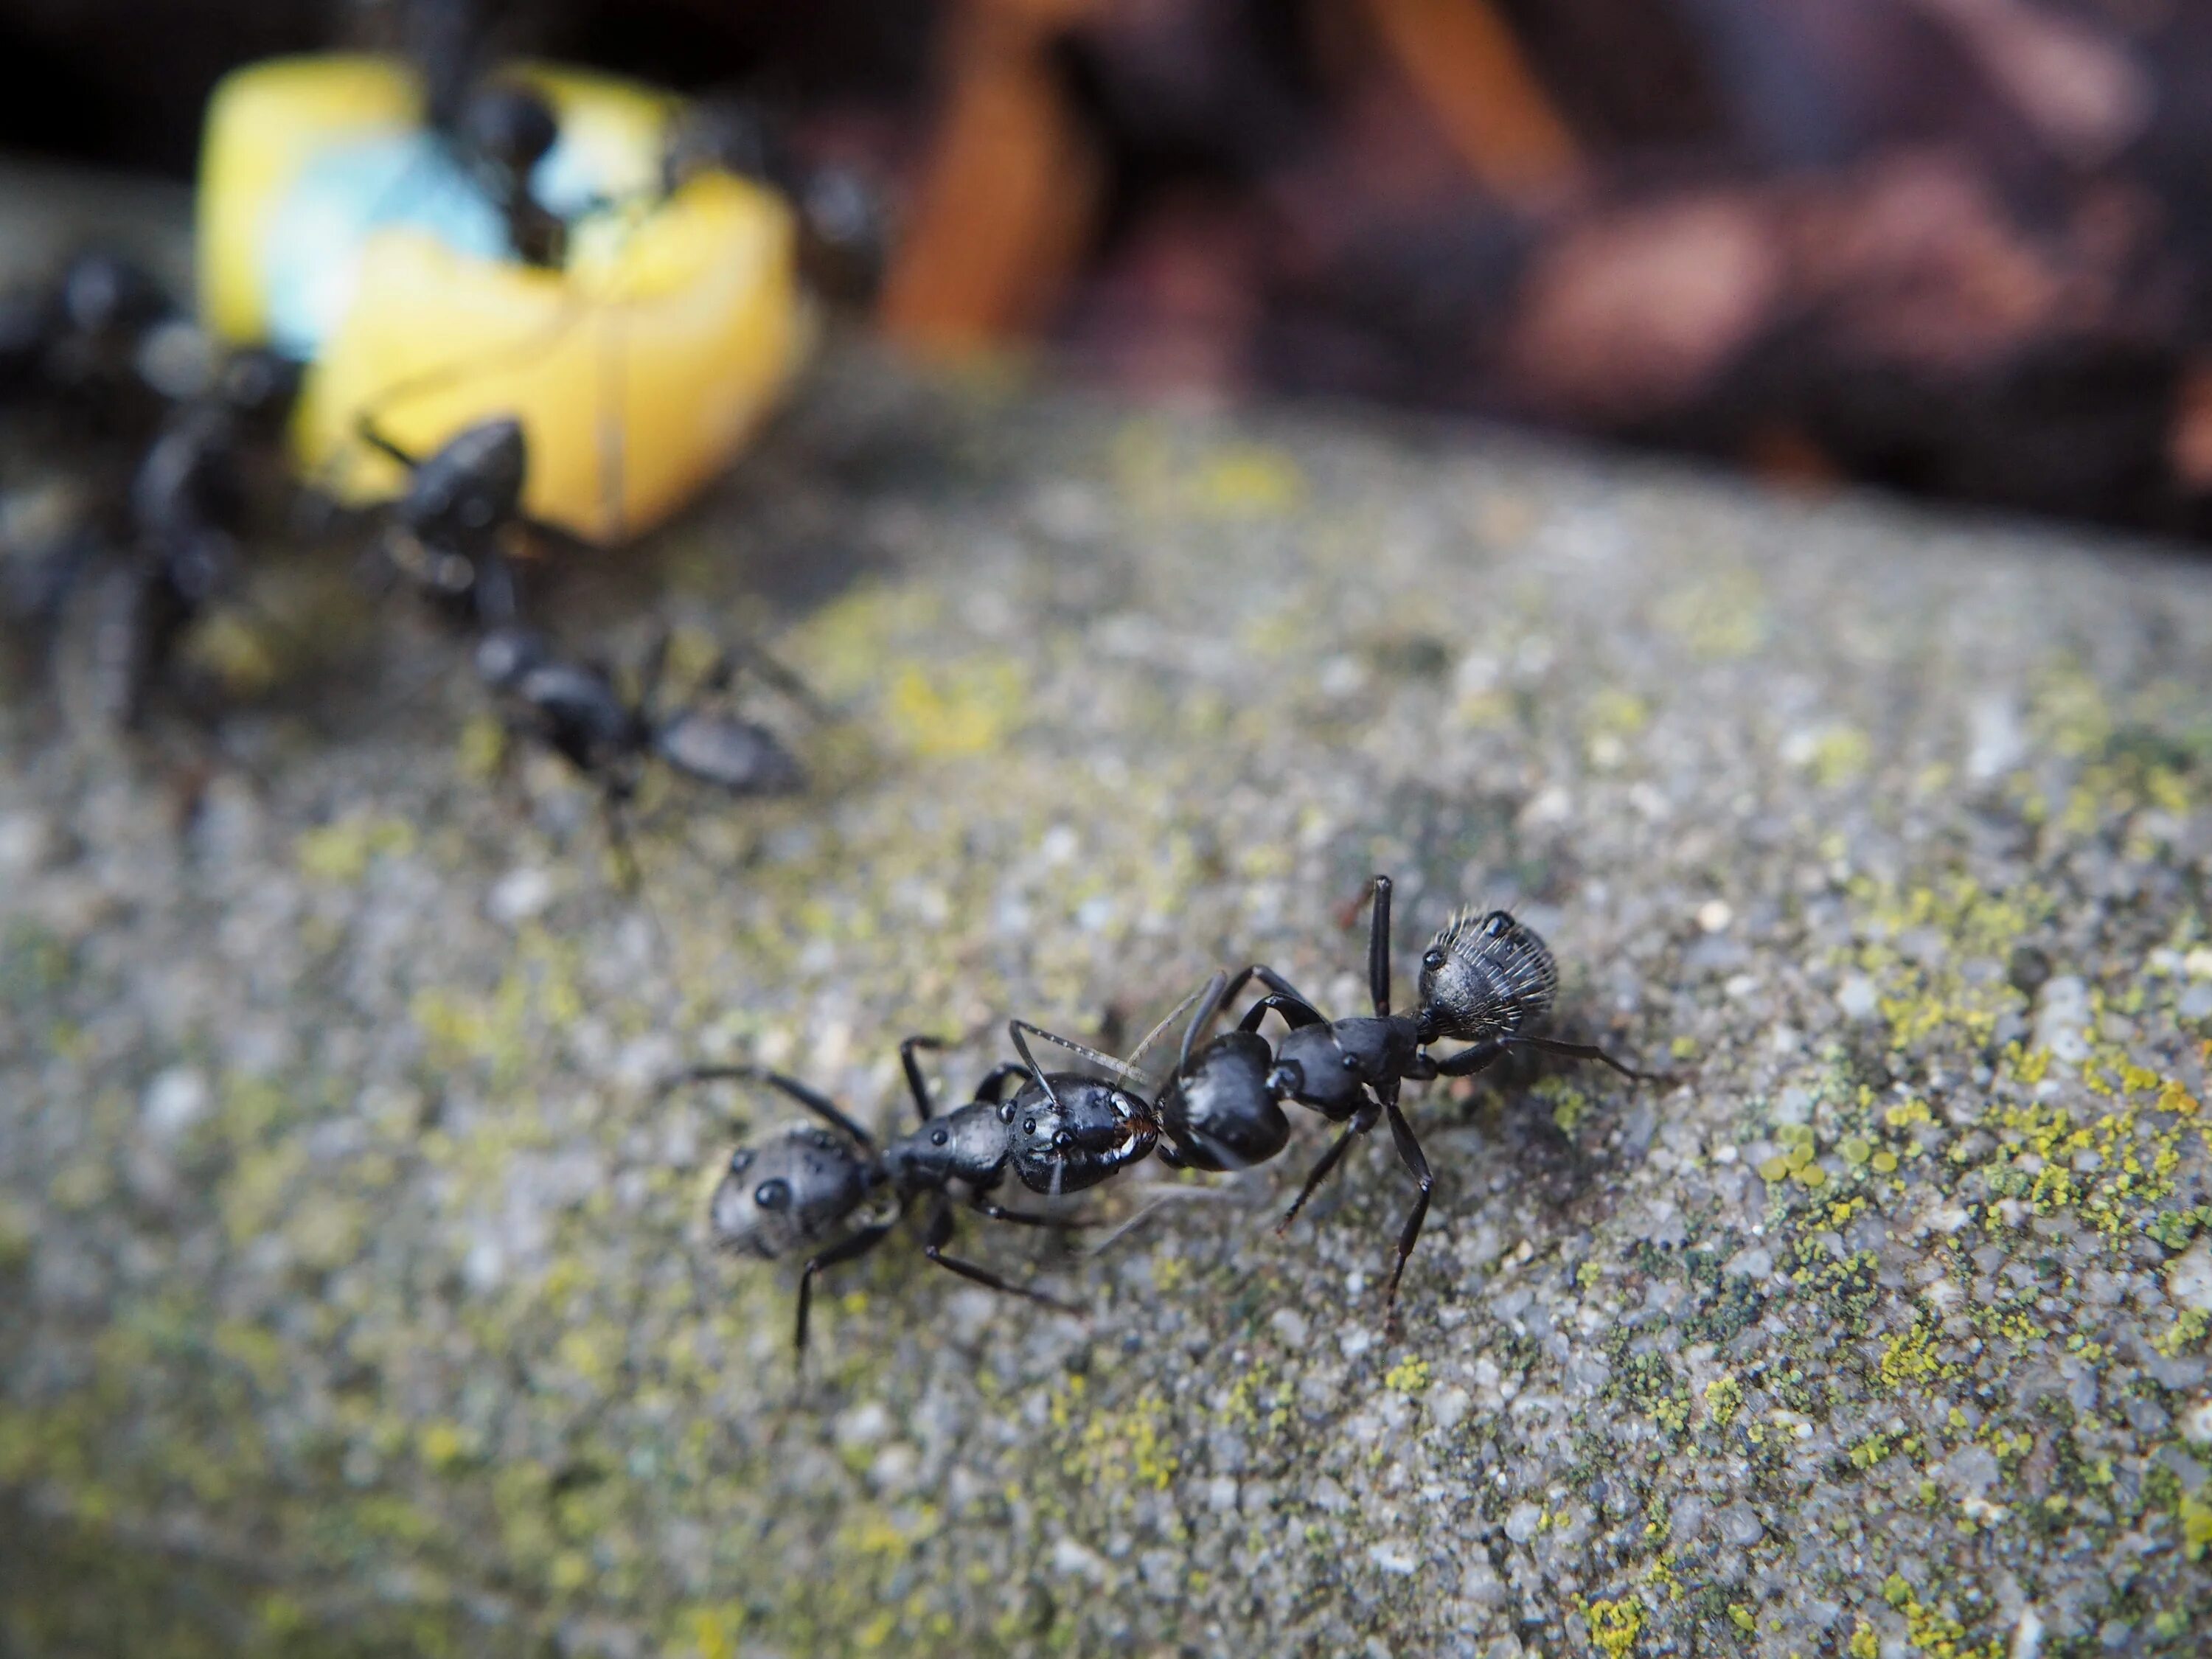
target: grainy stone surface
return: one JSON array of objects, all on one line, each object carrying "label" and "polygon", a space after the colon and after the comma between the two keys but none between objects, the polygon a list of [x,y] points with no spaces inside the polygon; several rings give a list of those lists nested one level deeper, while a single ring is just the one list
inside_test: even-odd
[{"label": "grainy stone surface", "polygon": [[[2203,1059],[2212,996],[2204,889],[2212,780],[2212,576],[2181,558],[1864,502],[1800,506],[1663,469],[1320,417],[1137,413],[1006,386],[927,388],[849,359],[831,363],[736,483],[612,605],[566,606],[576,636],[634,649],[644,604],[702,627],[762,626],[842,718],[802,737],[818,782],[805,801],[741,809],[669,788],[642,813],[646,908],[610,884],[591,797],[549,763],[488,775],[494,744],[453,647],[398,622],[368,670],[235,713],[188,826],[162,762],[15,719],[0,770],[0,1636],[10,1652],[685,1655],[1042,1651],[1942,1656],[2193,1652],[2212,1623],[2212,1417]],[[1220,963],[1268,959],[1340,1013],[1360,1005],[1364,877],[1400,878],[1399,975],[1455,903],[1512,902],[1552,939],[1565,972],[1559,1024],[1681,1069],[1674,1087],[1545,1065],[1408,1096],[1439,1182],[1395,1336],[1379,1328],[1377,1290],[1411,1187],[1380,1137],[1283,1237],[1270,1224],[1327,1133],[1310,1114],[1277,1165],[1211,1182],[1150,1170],[1089,1207],[1142,1225],[1088,1255],[972,1219],[963,1251],[1089,1304],[1077,1321],[964,1287],[902,1241],[828,1280],[804,1387],[788,1352],[794,1273],[714,1258],[701,1224],[733,1109],[765,1131],[788,1119],[771,1100],[653,1097],[651,1080],[686,1057],[750,1054],[802,1074],[875,1122],[898,1121],[897,1036],[948,1032],[953,1088],[999,1057],[1009,1012],[1082,1035],[1139,1030]]]}]

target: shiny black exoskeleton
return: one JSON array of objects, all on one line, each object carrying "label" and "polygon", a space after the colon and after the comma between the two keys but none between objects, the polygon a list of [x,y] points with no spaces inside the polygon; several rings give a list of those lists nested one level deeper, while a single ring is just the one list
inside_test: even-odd
[{"label": "shiny black exoskeleton", "polygon": [[710,706],[728,692],[740,668],[746,665],[811,709],[811,702],[794,678],[760,652],[725,650],[702,681],[697,702],[665,712],[659,702],[669,639],[663,633],[649,653],[636,700],[625,699],[602,668],[559,655],[544,634],[518,624],[495,628],[479,641],[475,657],[480,678],[500,699],[510,727],[561,756],[599,786],[611,808],[626,804],[635,793],[646,763],[656,758],[680,774],[741,797],[788,794],[804,788],[805,773],[798,762],[769,728]]},{"label": "shiny black exoskeleton", "polygon": [[[1606,1064],[1635,1081],[1650,1078],[1594,1046],[1536,1036],[1525,1029],[1549,1012],[1558,977],[1552,952],[1534,931],[1504,911],[1458,915],[1431,940],[1423,955],[1414,1012],[1394,1015],[1390,1004],[1390,879],[1375,877],[1368,965],[1374,1014],[1330,1021],[1284,978],[1261,963],[1244,969],[1221,989],[1206,1017],[1255,976],[1269,988],[1232,1031],[1185,1055],[1158,1103],[1162,1130],[1183,1161],[1203,1170],[1239,1167],[1272,1157],[1286,1144],[1288,1127],[1279,1103],[1294,1101],[1347,1127],[1314,1167],[1280,1225],[1286,1227],[1358,1136],[1387,1120],[1400,1157],[1419,1187],[1415,1205],[1401,1233],[1385,1301],[1391,1305],[1429,1205],[1434,1177],[1397,1101],[1403,1082],[1476,1074],[1516,1045]],[[1272,1010],[1290,1027],[1263,1066],[1260,1026]],[[1428,1045],[1449,1038],[1470,1045],[1440,1060],[1427,1053]]]},{"label": "shiny black exoskeleton", "polygon": [[125,556],[102,582],[93,641],[94,688],[102,716],[123,730],[136,728],[185,629],[237,578],[240,538],[246,532],[252,496],[250,472],[258,451],[270,452],[298,381],[295,370],[267,353],[245,351],[220,365],[206,393],[174,407],[137,467],[129,488],[130,542]]},{"label": "shiny black exoskeleton", "polygon": [[[857,1258],[881,1243],[911,1204],[929,1201],[921,1247],[927,1259],[973,1282],[1072,1314],[1078,1309],[944,1252],[952,1236],[956,1200],[992,1219],[1031,1226],[1066,1227],[1066,1220],[1006,1209],[990,1195],[1002,1184],[1013,1156],[1010,1129],[1017,1108],[1002,1098],[1008,1082],[1033,1079],[1031,1068],[1006,1062],[994,1068],[979,1085],[974,1100],[943,1115],[935,1114],[916,1051],[942,1046],[935,1038],[909,1037],[900,1045],[901,1061],[920,1120],[918,1128],[883,1146],[829,1099],[784,1074],[743,1065],[697,1066],[672,1080],[667,1087],[716,1080],[757,1081],[781,1091],[828,1126],[799,1127],[763,1146],[736,1149],[709,1201],[709,1227],[717,1247],[769,1261],[810,1250],[799,1282],[794,1341],[799,1353],[805,1349],[812,1279],[820,1270]],[[894,1201],[894,1213],[861,1216],[880,1196]]]},{"label": "shiny black exoskeleton", "polygon": [[503,221],[513,257],[525,264],[550,268],[562,264],[567,253],[567,224],[538,198],[533,187],[533,171],[559,140],[559,116],[549,100],[530,84],[493,71],[497,52],[487,9],[467,0],[413,0],[404,15],[403,46],[423,82],[425,124]]},{"label": "shiny black exoskeleton", "polygon": [[50,283],[0,297],[0,400],[42,398],[63,410],[100,437],[141,441],[159,418],[165,393],[147,374],[146,349],[155,331],[179,319],[175,303],[155,279],[138,264],[112,252],[94,250],[75,256]]},{"label": "shiny black exoskeleton", "polygon": [[410,474],[405,490],[388,506],[378,549],[386,568],[451,619],[465,625],[495,626],[513,621],[520,608],[519,578],[507,544],[518,532],[568,544],[576,538],[528,517],[521,503],[528,471],[527,441],[520,420],[495,417],[464,428],[428,457],[418,458],[385,434],[366,415],[356,424],[362,441],[400,464]]}]

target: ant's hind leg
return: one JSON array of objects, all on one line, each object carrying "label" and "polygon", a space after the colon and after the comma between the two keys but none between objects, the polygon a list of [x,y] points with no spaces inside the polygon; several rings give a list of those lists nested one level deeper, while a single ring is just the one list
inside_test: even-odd
[{"label": "ant's hind leg", "polygon": [[1286,1230],[1316,1188],[1331,1174],[1347,1150],[1354,1136],[1363,1131],[1356,1125],[1348,1126],[1313,1167],[1297,1197],[1277,1226],[1279,1235]]},{"label": "ant's hind leg", "polygon": [[949,1205],[940,1202],[933,1212],[926,1231],[923,1249],[929,1260],[967,1279],[1000,1292],[1022,1297],[1066,1314],[1079,1316],[1083,1310],[1030,1287],[1014,1284],[986,1269],[944,1254],[943,1246],[950,1241],[953,1230],[953,1215]]},{"label": "ant's hind leg", "polygon": [[1431,1198],[1433,1176],[1411,1127],[1402,1114],[1394,1096],[1385,1102],[1385,1113],[1401,1158],[1419,1184],[1419,1197],[1398,1238],[1395,1266],[1385,1292],[1386,1321],[1395,1322],[1397,1292],[1406,1263],[1423,1227]]},{"label": "ant's hind leg", "polygon": [[802,1359],[806,1346],[812,1278],[820,1270],[857,1258],[878,1245],[891,1230],[891,1224],[886,1223],[863,1229],[847,1239],[809,1259],[802,1270],[798,1293],[794,1345],[795,1354]]},{"label": "ant's hind leg", "polygon": [[866,1148],[873,1148],[873,1137],[825,1097],[799,1081],[783,1073],[750,1065],[739,1063],[696,1066],[661,1080],[656,1092],[663,1097],[680,1087],[715,1081],[746,1081],[764,1084],[781,1092]]},{"label": "ant's hind leg", "polygon": [[1570,1042],[1544,1037],[1518,1036],[1506,1040],[1514,1045],[1532,1048],[1542,1052],[1569,1058],[1601,1062],[1632,1081],[1654,1082],[1665,1080],[1665,1074],[1641,1071],[1630,1066],[1595,1045]]}]

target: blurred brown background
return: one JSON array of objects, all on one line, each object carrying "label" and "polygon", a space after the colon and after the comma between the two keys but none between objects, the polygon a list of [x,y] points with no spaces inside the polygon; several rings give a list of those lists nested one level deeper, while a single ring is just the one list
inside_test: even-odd
[{"label": "blurred brown background", "polygon": [[[1340,394],[1536,422],[1713,455],[1808,488],[1846,479],[2205,537],[2212,517],[2212,8],[2159,0],[837,0],[811,5],[564,0],[498,15],[501,42],[703,89],[739,88],[781,112],[802,155],[853,164],[885,192],[898,239],[874,312],[890,335],[932,353],[1042,344],[1080,372],[1128,388]],[[260,55],[377,38],[389,8],[276,0],[8,0],[0,5],[0,145],[185,175],[206,88],[225,68]]]}]

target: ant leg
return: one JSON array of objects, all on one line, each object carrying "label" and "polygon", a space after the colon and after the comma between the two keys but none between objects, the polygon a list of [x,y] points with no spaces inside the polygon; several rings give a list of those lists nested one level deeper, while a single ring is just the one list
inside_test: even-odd
[{"label": "ant leg", "polygon": [[1493,1039],[1477,1043],[1435,1062],[1437,1074],[1454,1078],[1472,1076],[1485,1070],[1502,1056],[1506,1044],[1501,1040]]},{"label": "ant leg", "polygon": [[1374,1013],[1380,1018],[1389,1015],[1391,997],[1389,953],[1393,883],[1389,876],[1378,872],[1373,878],[1373,896],[1368,966]]},{"label": "ant leg", "polygon": [[978,1085],[974,1094],[975,1100],[985,1103],[998,1104],[1004,1099],[1006,1083],[1018,1077],[1025,1084],[1034,1079],[1036,1074],[1028,1066],[1016,1061],[1005,1061],[994,1066]]},{"label": "ant leg", "polygon": [[698,1065],[662,1080],[655,1093],[664,1097],[678,1088],[711,1081],[745,1081],[760,1083],[776,1089],[866,1148],[873,1148],[873,1137],[823,1095],[786,1074],[746,1064]]},{"label": "ant leg", "polygon": [[1079,1315],[1082,1310],[1030,1287],[1017,1285],[977,1266],[943,1254],[943,1246],[950,1241],[953,1229],[953,1215],[949,1205],[940,1200],[928,1221],[924,1241],[924,1252],[930,1261],[966,1279],[1003,1293],[1020,1296],[1066,1314]]},{"label": "ant leg", "polygon": [[1224,1002],[1233,1000],[1250,979],[1256,977],[1272,992],[1310,1006],[1318,1007],[1316,1004],[1268,965],[1254,963],[1232,977],[1224,999]]},{"label": "ant leg", "polygon": [[1279,1224],[1276,1231],[1279,1235],[1285,1231],[1316,1189],[1333,1171],[1344,1155],[1355,1135],[1363,1132],[1356,1121],[1349,1125],[1311,1170],[1297,1198]]},{"label": "ant leg", "polygon": [[640,715],[648,726],[657,727],[659,723],[659,702],[672,635],[665,622],[656,628],[640,671],[638,705]]},{"label": "ant leg", "polygon": [[1226,1000],[1228,980],[1226,974],[1217,971],[1203,994],[1200,1006],[1186,1028],[1181,1047],[1177,1066],[1178,1073],[1188,1069],[1193,1048],[1201,1030],[1210,1025],[1218,1015]]},{"label": "ant leg", "polygon": [[707,690],[716,692],[727,690],[739,668],[748,668],[817,720],[828,720],[830,713],[800,678],[758,646],[749,641],[725,647],[703,683]]},{"label": "ant leg", "polygon": [[1239,1029],[1247,1033],[1256,1031],[1267,1012],[1272,1010],[1282,1015],[1285,1024],[1292,1030],[1327,1022],[1312,1006],[1301,999],[1279,993],[1273,993],[1252,1005],[1240,1023]]},{"label": "ant leg", "polygon": [[1394,1088],[1384,1102],[1384,1109],[1400,1158],[1419,1184],[1419,1197],[1398,1238],[1396,1259],[1385,1293],[1386,1321],[1395,1321],[1396,1296],[1404,1267],[1420,1232],[1430,1205],[1434,1177],[1413,1130],[1399,1108]]},{"label": "ant leg", "polygon": [[1542,1037],[1516,1036],[1503,1040],[1507,1043],[1532,1048],[1542,1052],[1579,1060],[1600,1061],[1633,1081],[1663,1081],[1666,1074],[1644,1072],[1632,1068],[1595,1045],[1570,1042]]},{"label": "ant leg", "polygon": [[802,1362],[806,1346],[812,1279],[822,1269],[858,1258],[879,1244],[890,1231],[894,1224],[885,1223],[862,1229],[847,1239],[809,1259],[802,1270],[798,1293],[794,1352]]},{"label": "ant leg", "polygon": [[359,414],[356,425],[356,434],[359,441],[411,471],[418,470],[422,462],[387,436],[377,424],[374,415],[365,410]]},{"label": "ant leg", "polygon": [[899,1048],[901,1062],[921,1120],[925,1125],[931,1120],[933,1109],[927,1083],[915,1054],[917,1048],[940,1049],[945,1046],[942,1039],[927,1036],[910,1036],[901,1042]]},{"label": "ant leg", "polygon": [[1076,1231],[1094,1224],[1090,1218],[1045,1215],[1008,1210],[991,1200],[979,1197],[971,1200],[969,1206],[988,1218],[1004,1222],[1049,1229]]},{"label": "ant leg", "polygon": [[625,896],[635,896],[641,886],[641,872],[622,814],[622,805],[613,790],[602,791],[601,806],[604,828],[617,865],[620,883]]}]

